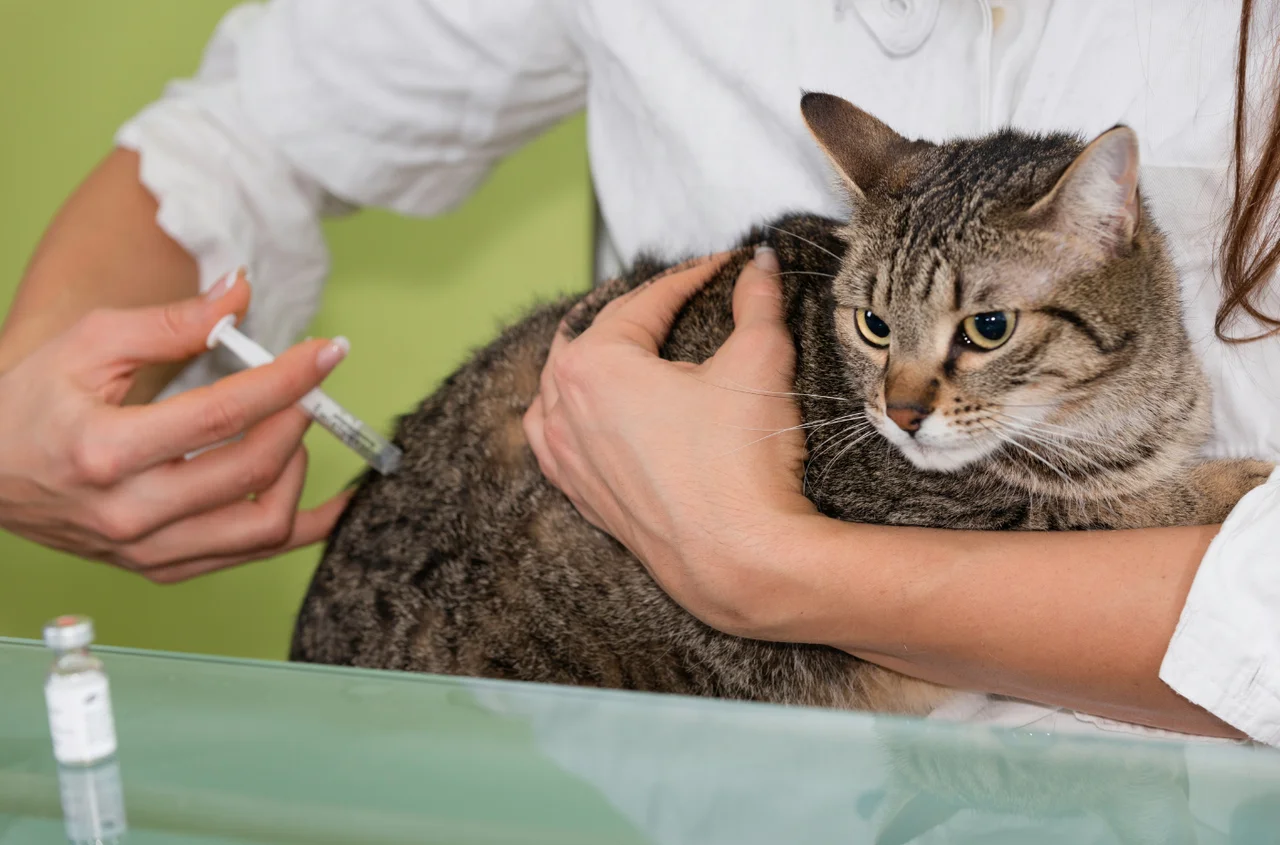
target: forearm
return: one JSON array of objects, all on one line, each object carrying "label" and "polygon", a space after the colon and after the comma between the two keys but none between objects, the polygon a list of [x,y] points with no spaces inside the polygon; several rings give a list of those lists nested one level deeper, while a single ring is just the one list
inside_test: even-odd
[{"label": "forearm", "polygon": [[889,668],[946,685],[1063,706],[1101,716],[1199,734],[1236,736],[1236,731],[1177,695],[1159,679],[1159,668],[1199,564],[1218,526],[1073,533],[969,532],[854,525],[814,517],[803,531],[805,543],[789,542],[810,549],[802,565],[815,567],[840,573],[839,588],[831,591],[807,614],[802,638],[832,644]]},{"label": "forearm", "polygon": [[[104,307],[133,307],[167,303],[193,295],[199,285],[195,260],[156,224],[157,202],[139,181],[138,155],[119,148],[108,155],[66,202],[48,228],[29,265],[0,332],[0,372],[4,372],[50,338],[62,332],[89,311]],[[182,365],[176,364],[140,373],[130,399],[144,400],[154,396]]]}]

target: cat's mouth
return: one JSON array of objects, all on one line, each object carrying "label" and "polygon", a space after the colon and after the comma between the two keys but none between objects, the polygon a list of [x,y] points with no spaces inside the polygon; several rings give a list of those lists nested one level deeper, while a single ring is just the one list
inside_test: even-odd
[{"label": "cat's mouth", "polygon": [[887,440],[918,469],[937,472],[955,472],[986,457],[999,449],[1002,444],[1000,439],[984,429],[958,429],[939,416],[932,415],[924,419],[914,433],[906,432],[878,409],[868,408],[868,416],[882,436]]}]

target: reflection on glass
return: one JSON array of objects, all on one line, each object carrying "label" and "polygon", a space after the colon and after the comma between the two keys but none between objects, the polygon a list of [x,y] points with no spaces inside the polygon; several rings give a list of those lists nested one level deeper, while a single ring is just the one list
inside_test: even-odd
[{"label": "reflection on glass", "polygon": [[414,845],[425,842],[471,845],[866,845],[1116,845],[1152,842],[1206,845],[1280,845],[1280,753],[1231,744],[1086,737],[1072,715],[1010,728],[652,695],[115,651],[110,660],[121,746],[128,749],[127,835],[118,767],[56,772],[39,682],[48,655],[38,644],[0,642],[0,839],[2,845],[62,845],[65,841],[141,845]]},{"label": "reflection on glass", "polygon": [[1103,823],[1114,841],[1128,845],[1190,845],[1197,842],[1196,823],[1190,808],[1188,775],[1183,749],[1176,745],[1152,742],[1139,746],[1115,746],[1095,740],[1066,741],[1053,733],[976,728],[962,733],[926,722],[917,724],[883,721],[876,725],[888,759],[886,787],[875,799],[878,826],[877,845],[904,845],[933,830],[947,833],[953,819],[964,813],[970,826],[978,818],[998,829],[1010,821],[1029,818],[1045,819],[1092,818]]},{"label": "reflection on glass", "polygon": [[953,845],[1280,845],[1280,755],[1212,743],[1194,744],[1084,736],[1064,725],[1009,729],[926,720],[851,717],[842,713],[747,706],[724,708],[657,698],[615,699],[607,709],[588,696],[545,695],[476,684],[476,700],[495,713],[527,719],[541,750],[564,770],[591,784],[656,845],[776,845],[781,842]]},{"label": "reflection on glass", "polygon": [[126,823],[123,791],[118,760],[111,760],[89,767],[59,767],[58,773],[59,787],[67,837],[73,845],[117,845],[126,831]]}]

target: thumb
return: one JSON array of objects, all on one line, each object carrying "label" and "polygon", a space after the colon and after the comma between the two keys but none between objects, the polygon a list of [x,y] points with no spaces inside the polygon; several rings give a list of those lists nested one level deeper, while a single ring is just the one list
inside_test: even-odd
[{"label": "thumb", "polygon": [[733,292],[734,330],[721,348],[703,365],[707,373],[732,380],[758,390],[782,391],[789,390],[794,374],[795,347],[792,334],[784,322],[782,289],[777,279],[778,261],[772,249],[762,247],[740,273]]},{"label": "thumb", "polygon": [[242,269],[221,279],[203,295],[160,306],[101,311],[82,322],[78,339],[87,349],[83,359],[114,367],[124,364],[140,364],[184,361],[206,352],[208,335],[219,320],[231,312],[242,318],[249,304],[251,291]]},{"label": "thumb", "polygon": [[754,259],[745,266],[736,283],[733,295],[733,316],[736,329],[743,329],[764,325],[781,329],[783,325],[783,303],[781,287],[776,277],[780,269],[776,254],[768,245],[757,248]]}]

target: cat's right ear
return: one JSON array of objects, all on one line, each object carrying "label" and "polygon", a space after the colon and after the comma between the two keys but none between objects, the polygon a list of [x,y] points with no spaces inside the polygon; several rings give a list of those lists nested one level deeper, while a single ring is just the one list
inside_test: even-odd
[{"label": "cat's right ear", "polygon": [[1101,247],[1106,254],[1118,254],[1132,243],[1138,226],[1141,206],[1139,195],[1139,147],[1137,135],[1129,127],[1117,126],[1094,139],[1067,168],[1053,188],[1025,214],[1033,224]]},{"label": "cat's right ear", "polygon": [[903,137],[881,121],[846,100],[830,94],[812,92],[802,95],[801,111],[808,128],[839,171],[856,200],[882,187],[904,157],[920,144]]}]

